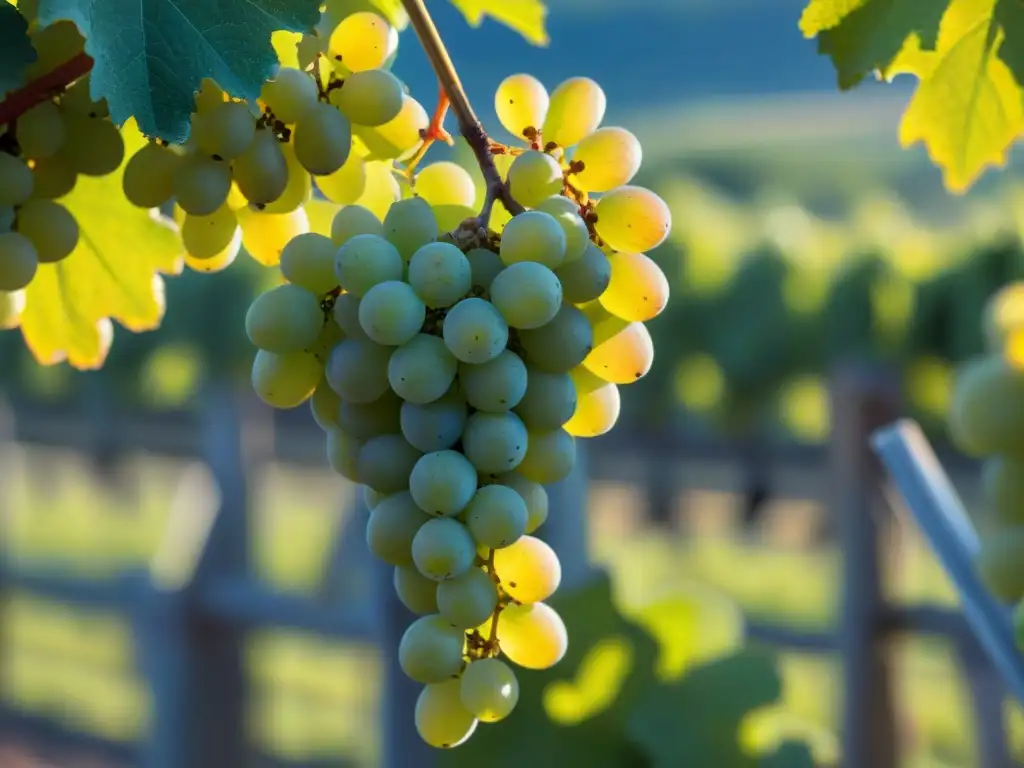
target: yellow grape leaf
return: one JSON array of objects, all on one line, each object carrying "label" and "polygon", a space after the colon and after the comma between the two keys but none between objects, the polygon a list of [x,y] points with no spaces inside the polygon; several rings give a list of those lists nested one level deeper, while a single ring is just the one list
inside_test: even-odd
[{"label": "yellow grape leaf", "polygon": [[517,32],[534,45],[545,46],[550,42],[545,23],[548,10],[545,4],[540,0],[449,0],[463,14],[471,26],[479,26],[485,16],[489,16]]},{"label": "yellow grape leaf", "polygon": [[893,62],[888,76],[904,73],[914,74],[921,80],[900,123],[899,138],[904,148],[920,141],[924,143],[932,160],[942,168],[946,185],[953,192],[964,192],[987,167],[1005,165],[1008,150],[1021,130],[1024,111],[1021,89],[1007,65],[997,56],[1005,35],[994,17],[996,0],[953,0],[942,19],[934,51],[922,50],[919,45],[907,46]]},{"label": "yellow grape leaf", "polygon": [[[183,251],[176,228],[155,214],[132,206],[125,198],[121,186],[124,163],[119,171],[102,178],[79,177],[74,191],[59,201],[71,211],[80,226],[80,240],[74,252],[57,264],[42,265],[26,291],[26,305],[20,324],[26,344],[40,364],[48,365],[66,361],[77,369],[94,369],[102,366],[113,337],[112,318],[134,333],[158,327],[164,315],[164,283],[159,273],[180,273]],[[127,159],[145,142],[132,120],[123,128]]]}]

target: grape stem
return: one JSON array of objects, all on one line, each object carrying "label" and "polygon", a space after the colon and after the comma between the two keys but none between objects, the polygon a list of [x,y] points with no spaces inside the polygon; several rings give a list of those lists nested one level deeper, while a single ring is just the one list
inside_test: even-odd
[{"label": "grape stem", "polygon": [[90,71],[94,62],[88,54],[81,52],[53,70],[30,82],[21,88],[10,93],[0,104],[0,127],[15,120],[35,105],[47,100]]},{"label": "grape stem", "polygon": [[472,149],[486,184],[486,198],[479,217],[481,224],[486,227],[495,201],[500,200],[510,214],[515,215],[523,212],[524,208],[513,199],[496,166],[491,151],[491,142],[481,122],[474,112],[453,64],[436,27],[422,0],[401,0],[424,51],[434,70],[441,89],[444,93],[457,120],[460,132]]}]

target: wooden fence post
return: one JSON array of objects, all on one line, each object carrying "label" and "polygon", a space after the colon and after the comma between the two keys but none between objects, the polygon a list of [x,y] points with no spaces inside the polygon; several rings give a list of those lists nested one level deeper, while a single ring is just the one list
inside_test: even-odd
[{"label": "wooden fence post", "polygon": [[1004,708],[1006,687],[973,635],[969,634],[956,640],[955,647],[963,675],[967,683],[973,707],[975,754],[978,768],[1011,768],[1014,764],[1007,747],[1006,721]]}]

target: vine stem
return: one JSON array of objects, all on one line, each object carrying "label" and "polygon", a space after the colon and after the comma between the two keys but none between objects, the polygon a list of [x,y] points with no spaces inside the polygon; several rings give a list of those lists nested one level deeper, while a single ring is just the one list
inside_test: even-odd
[{"label": "vine stem", "polygon": [[441,88],[450,103],[450,108],[456,117],[460,132],[471,148],[483,175],[486,186],[486,199],[480,215],[481,224],[486,225],[495,200],[500,200],[510,214],[515,215],[523,212],[524,208],[513,199],[496,166],[491,151],[491,142],[481,122],[474,112],[449,55],[423,0],[401,0],[424,51],[433,68]]},{"label": "vine stem", "polygon": [[15,120],[32,107],[48,99],[90,71],[94,62],[88,54],[81,52],[66,62],[8,95],[0,104],[0,126],[5,125]]}]

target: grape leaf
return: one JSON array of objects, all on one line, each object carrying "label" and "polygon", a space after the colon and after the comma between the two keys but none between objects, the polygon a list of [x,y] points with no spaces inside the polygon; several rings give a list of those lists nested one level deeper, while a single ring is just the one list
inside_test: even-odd
[{"label": "grape leaf", "polygon": [[86,50],[95,60],[91,82],[93,98],[106,97],[113,120],[120,124],[133,115],[143,133],[177,143],[187,138],[194,95],[204,77],[210,77],[234,97],[256,100],[263,82],[274,75],[278,62],[270,37],[275,30],[310,31],[319,20],[319,0],[111,0],[40,0],[39,19],[43,26],[63,18],[73,20],[87,39]]},{"label": "grape leaf", "polygon": [[489,16],[517,32],[533,45],[546,46],[550,40],[546,28],[547,7],[541,0],[449,0],[463,14],[471,26],[479,26],[485,16]]},{"label": "grape leaf", "polygon": [[998,55],[1012,71],[1018,84],[1024,86],[1024,8],[1018,0],[998,0],[995,9],[994,14],[997,22],[1001,25],[1006,37],[1004,44],[1000,47]]},{"label": "grape leaf", "polygon": [[[182,247],[174,227],[145,210],[136,208],[126,201],[121,188],[122,170],[101,178],[79,177],[74,191],[58,201],[69,209],[80,225],[80,240],[74,252],[59,263],[41,265],[26,292],[26,306],[21,318],[21,329],[27,346],[42,365],[66,361],[78,369],[99,369],[108,353],[113,334],[112,318],[135,333],[159,326],[164,312],[164,284],[159,274],[180,272]],[[123,129],[128,157],[145,141],[132,122]]]},{"label": "grape leaf", "polygon": [[26,67],[38,58],[28,36],[28,24],[14,6],[6,3],[0,3],[0,96],[23,85],[23,77]]}]

